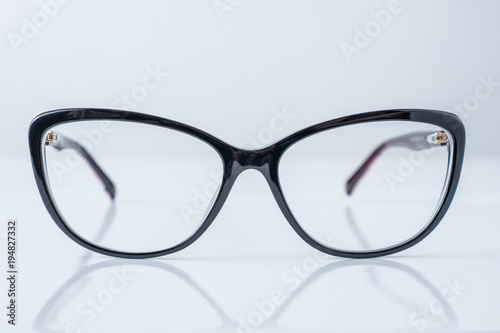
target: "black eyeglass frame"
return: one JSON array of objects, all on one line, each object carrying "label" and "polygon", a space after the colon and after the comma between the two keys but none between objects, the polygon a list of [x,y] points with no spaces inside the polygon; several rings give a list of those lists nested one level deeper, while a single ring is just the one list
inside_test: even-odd
[{"label": "black eyeglass frame", "polygon": [[[291,226],[303,240],[316,249],[330,255],[349,258],[371,258],[389,255],[402,251],[420,242],[432,232],[443,218],[452,202],[458,185],[464,157],[466,136],[463,123],[455,114],[434,110],[412,109],[390,110],[369,112],[342,117],[311,126],[290,135],[274,144],[262,149],[246,150],[234,147],[205,132],[191,126],[157,116],[128,111],[97,109],[74,108],[50,111],[39,114],[33,120],[29,129],[29,141],[31,157],[36,183],[45,206],[52,218],[63,232],[75,242],[88,249],[109,256],[133,259],[150,258],[167,255],[181,250],[192,244],[207,230],[222,208],[238,176],[247,169],[255,169],[263,174],[270,187],[280,209]],[[89,120],[102,121],[124,121],[157,126],[185,133],[205,142],[215,149],[223,160],[224,172],[220,190],[211,209],[200,226],[192,236],[176,246],[163,250],[144,253],[122,252],[102,247],[88,241],[76,234],[65,222],[58,210],[50,191],[46,177],[42,147],[48,130],[53,127],[64,123]],[[343,251],[330,248],[315,240],[306,233],[294,217],[286,202],[279,180],[279,162],[286,150],[296,143],[312,135],[344,126],[380,121],[410,121],[436,125],[447,131],[451,135],[452,145],[452,154],[449,178],[442,202],[432,220],[421,232],[405,242],[385,249],[362,252]]]}]

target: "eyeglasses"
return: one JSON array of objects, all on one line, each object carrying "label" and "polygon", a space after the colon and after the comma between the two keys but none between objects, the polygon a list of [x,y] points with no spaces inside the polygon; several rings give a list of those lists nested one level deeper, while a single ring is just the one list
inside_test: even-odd
[{"label": "eyeglasses", "polygon": [[265,177],[279,207],[291,226],[303,240],[320,251],[341,257],[368,258],[392,254],[408,248],[423,240],[440,222],[451,204],[459,179],[465,150],[465,129],[460,119],[451,113],[429,110],[396,110],[369,112],[335,119],[309,127],[289,136],[266,148],[251,150],[237,148],[193,127],[160,117],[132,112],[98,109],[66,109],[41,113],[32,121],[29,132],[30,150],[36,182],[43,201],[50,215],[63,232],[83,247],[106,255],[128,258],[148,258],[170,254],[189,246],[204,233],[217,216],[238,176],[245,170],[256,169]]}]

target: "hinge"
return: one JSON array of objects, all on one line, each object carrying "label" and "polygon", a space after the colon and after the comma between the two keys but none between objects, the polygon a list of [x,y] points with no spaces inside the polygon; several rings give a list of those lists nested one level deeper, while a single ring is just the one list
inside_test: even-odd
[{"label": "hinge", "polygon": [[56,142],[58,138],[57,133],[53,132],[49,132],[47,135],[46,139],[46,143],[54,143]]},{"label": "hinge", "polygon": [[431,135],[430,138],[431,143],[438,145],[442,145],[443,146],[448,144],[448,137],[446,132],[442,131],[438,132],[437,132]]}]

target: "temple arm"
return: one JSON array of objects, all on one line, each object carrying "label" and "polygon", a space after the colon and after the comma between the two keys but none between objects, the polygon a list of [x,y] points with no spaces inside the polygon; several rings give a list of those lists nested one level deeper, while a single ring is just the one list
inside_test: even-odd
[{"label": "temple arm", "polygon": [[414,132],[391,139],[380,144],[368,157],[364,162],[350,178],[346,184],[346,190],[348,195],[351,195],[359,182],[366,173],[369,168],[386,149],[393,147],[402,147],[417,151],[448,145],[448,138],[446,132],[441,131],[439,132]]},{"label": "temple arm", "polygon": [[115,199],[116,189],[113,183],[110,179],[102,169],[84,147],[77,142],[59,133],[51,132],[47,136],[46,141],[46,145],[50,146],[60,151],[64,149],[72,149],[84,158],[92,169],[103,183],[106,191],[112,199]]}]

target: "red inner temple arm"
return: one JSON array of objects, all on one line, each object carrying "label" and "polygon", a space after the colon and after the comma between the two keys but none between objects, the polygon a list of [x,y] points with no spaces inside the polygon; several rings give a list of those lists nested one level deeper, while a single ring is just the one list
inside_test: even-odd
[{"label": "red inner temple arm", "polygon": [[46,145],[50,146],[60,151],[64,149],[72,149],[85,159],[88,164],[103,183],[105,187],[106,192],[108,193],[112,200],[114,199],[116,194],[116,190],[115,186],[111,180],[86,149],[81,145],[77,142],[59,133],[50,132],[46,139]]},{"label": "red inner temple arm", "polygon": [[449,142],[445,131],[439,132],[414,132],[393,138],[382,143],[374,150],[357,170],[349,179],[346,184],[346,190],[348,195],[351,195],[360,181],[367,172],[371,166],[383,152],[389,148],[396,147],[402,147],[417,151],[433,148],[441,146],[446,146]]}]

